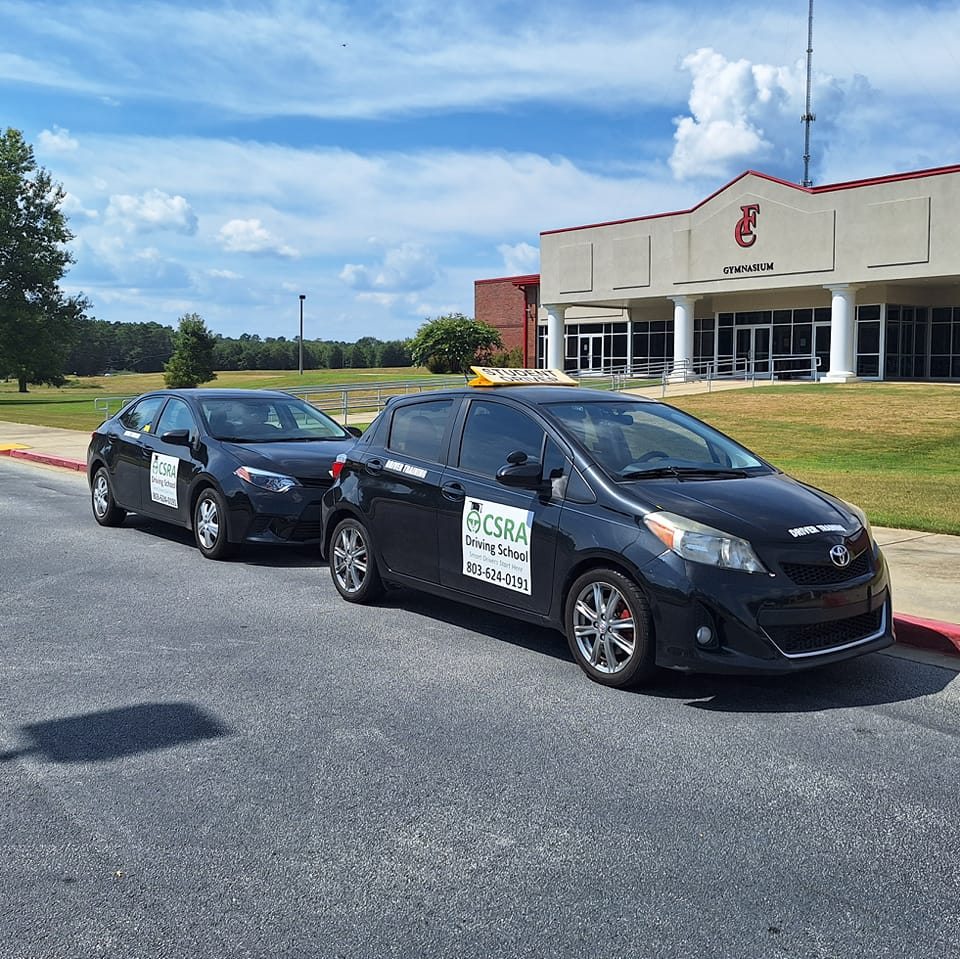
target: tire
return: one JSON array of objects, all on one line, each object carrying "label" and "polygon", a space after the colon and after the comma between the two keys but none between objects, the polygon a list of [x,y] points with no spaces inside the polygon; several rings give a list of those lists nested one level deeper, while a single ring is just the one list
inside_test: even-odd
[{"label": "tire", "polygon": [[582,575],[571,585],[565,604],[564,625],[570,649],[577,664],[596,682],[618,688],[634,687],[649,681],[655,673],[655,646],[648,603],[636,584],[620,572],[607,568],[596,568]]},{"label": "tire", "polygon": [[346,518],[336,526],[331,541],[329,565],[333,582],[340,595],[347,601],[362,604],[374,601],[383,593],[383,584],[376,563],[369,534],[365,526],[358,519]]},{"label": "tire", "polygon": [[228,514],[222,497],[214,488],[207,488],[201,492],[194,507],[193,518],[193,525],[196,543],[204,557],[215,560],[225,559],[235,552],[235,545],[229,541]]},{"label": "tire", "polygon": [[101,526],[114,527],[122,524],[126,515],[126,510],[118,506],[114,499],[108,473],[105,467],[99,467],[95,472],[91,486],[91,505],[95,519]]}]

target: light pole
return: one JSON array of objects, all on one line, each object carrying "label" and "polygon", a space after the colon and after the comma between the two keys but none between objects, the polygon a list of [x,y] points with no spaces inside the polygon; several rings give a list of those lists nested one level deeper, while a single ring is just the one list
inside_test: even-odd
[{"label": "light pole", "polygon": [[300,311],[299,320],[299,363],[298,370],[300,375],[303,375],[304,368],[303,359],[303,306],[306,295],[301,293],[299,296]]}]

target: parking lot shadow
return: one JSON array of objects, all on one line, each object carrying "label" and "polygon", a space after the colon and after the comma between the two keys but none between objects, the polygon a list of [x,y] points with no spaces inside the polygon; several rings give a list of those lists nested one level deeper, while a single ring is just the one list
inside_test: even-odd
[{"label": "parking lot shadow", "polygon": [[570,663],[574,662],[565,638],[556,630],[522,622],[500,614],[490,612],[445,598],[414,590],[400,589],[391,589],[380,605],[385,608],[391,607],[422,615],[441,622]]},{"label": "parking lot shadow", "polygon": [[[754,676],[716,675],[659,670],[649,685],[623,694],[682,700],[692,708],[714,712],[767,713],[807,712],[904,702],[941,692],[956,676],[955,671],[878,653],[789,675]],[[450,600],[414,590],[398,589],[389,591],[380,607],[400,609],[568,663],[579,673],[564,637],[558,631],[525,623]]]},{"label": "parking lot shadow", "polygon": [[[326,566],[326,562],[322,559],[317,545],[278,544],[274,545],[244,544],[227,562],[237,563],[242,565],[287,568],[318,568]],[[193,532],[189,530],[136,514],[131,514],[124,520],[124,527],[150,537],[181,545],[196,553],[197,558],[202,558],[196,546]]]},{"label": "parking lot shadow", "polygon": [[765,713],[809,712],[905,702],[941,692],[957,676],[953,670],[875,653],[863,657],[790,675],[778,676],[726,676],[664,672],[646,693],[665,698],[689,700],[686,705],[697,709],[716,712]]},{"label": "parking lot shadow", "polygon": [[29,746],[0,754],[0,762],[34,754],[54,763],[74,763],[107,761],[139,753],[230,735],[232,730],[199,708],[189,703],[148,703],[24,725],[19,730],[32,742]]}]

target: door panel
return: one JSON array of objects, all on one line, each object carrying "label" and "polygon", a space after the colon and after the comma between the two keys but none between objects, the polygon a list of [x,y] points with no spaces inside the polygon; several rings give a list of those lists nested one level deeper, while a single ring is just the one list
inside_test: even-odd
[{"label": "door panel", "polygon": [[459,456],[443,472],[438,503],[438,527],[441,584],[466,594],[539,613],[547,613],[553,597],[556,544],[561,504],[542,492],[509,488],[495,480],[498,469],[506,464],[508,455],[518,452],[542,463],[547,443],[543,428],[520,410],[492,400],[472,400],[465,416]]}]

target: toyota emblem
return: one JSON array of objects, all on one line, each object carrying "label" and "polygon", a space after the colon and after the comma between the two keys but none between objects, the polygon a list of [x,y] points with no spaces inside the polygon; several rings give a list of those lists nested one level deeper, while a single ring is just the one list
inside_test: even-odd
[{"label": "toyota emblem", "polygon": [[845,545],[839,544],[831,548],[829,554],[831,560],[835,566],[842,568],[847,567],[851,561],[851,557],[848,549]]}]

